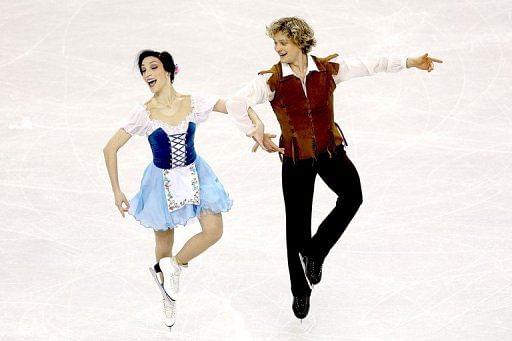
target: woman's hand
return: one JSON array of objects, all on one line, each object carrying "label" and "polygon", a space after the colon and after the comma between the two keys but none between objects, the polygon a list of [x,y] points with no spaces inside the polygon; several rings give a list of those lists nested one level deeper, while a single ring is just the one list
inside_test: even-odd
[{"label": "woman's hand", "polygon": [[248,136],[252,137],[256,144],[266,151],[268,151],[264,143],[264,125],[262,121],[261,121],[259,117],[253,109],[249,107],[247,113],[254,126],[254,130],[252,130]]},{"label": "woman's hand", "polygon": [[431,57],[428,56],[428,52],[423,55],[415,58],[407,58],[407,67],[415,67],[422,70],[426,70],[430,73],[434,68],[434,63],[443,63],[443,61],[439,59]]},{"label": "woman's hand", "polygon": [[[263,139],[263,143],[262,149],[263,149],[270,153],[277,152],[284,154],[284,148],[280,148],[271,140],[277,136],[274,134],[270,134],[264,133]],[[261,144],[257,142],[258,143],[255,143],[252,149],[252,152],[256,152],[258,148]],[[265,148],[263,148],[264,145]]]},{"label": "woman's hand", "polygon": [[264,130],[264,126],[261,120],[258,120],[255,124],[255,128],[251,133],[250,135],[256,143],[257,146],[261,146],[263,148],[262,149],[266,150],[266,148],[264,144],[264,134],[265,136]]},{"label": "woman's hand", "polygon": [[119,191],[118,192],[114,192],[115,201],[115,205],[118,209],[123,217],[125,217],[125,212],[128,212],[128,210],[130,206],[128,201],[126,198],[126,197],[123,192]]}]

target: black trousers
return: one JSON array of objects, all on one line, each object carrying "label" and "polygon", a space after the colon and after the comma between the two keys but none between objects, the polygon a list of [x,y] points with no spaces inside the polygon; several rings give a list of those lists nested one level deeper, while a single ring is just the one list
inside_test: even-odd
[{"label": "black trousers", "polygon": [[[357,170],[346,154],[344,148],[341,144],[332,155],[325,153],[318,155],[316,159],[296,160],[295,162],[290,158],[284,156],[282,166],[282,186],[285,205],[287,254],[292,294],[296,296],[310,295],[311,291],[307,283],[299,258],[299,252],[323,261],[331,249],[339,239],[362,203],[362,196],[360,180]],[[336,205],[320,225],[315,235],[311,237],[311,223],[312,205],[315,181],[317,174],[338,197]]]}]

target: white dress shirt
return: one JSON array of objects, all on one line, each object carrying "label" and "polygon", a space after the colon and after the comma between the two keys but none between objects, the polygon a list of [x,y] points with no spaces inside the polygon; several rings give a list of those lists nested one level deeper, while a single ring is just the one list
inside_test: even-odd
[{"label": "white dress shirt", "polygon": [[[253,125],[247,115],[247,109],[252,106],[273,100],[275,92],[271,90],[267,82],[272,75],[270,72],[257,76],[248,84],[235,93],[235,95],[228,99],[226,103],[226,107],[228,112],[235,120],[238,127],[243,131],[247,133]],[[380,72],[398,72],[406,67],[407,58],[393,57],[350,58],[337,56],[329,61],[340,64],[339,71],[333,78],[336,84],[357,77],[371,76]],[[308,61],[305,73],[307,75],[318,70],[317,66],[310,54],[306,57]],[[281,63],[283,76],[293,75],[296,76],[288,63]],[[304,92],[307,98],[306,83],[306,76],[302,82]]]}]

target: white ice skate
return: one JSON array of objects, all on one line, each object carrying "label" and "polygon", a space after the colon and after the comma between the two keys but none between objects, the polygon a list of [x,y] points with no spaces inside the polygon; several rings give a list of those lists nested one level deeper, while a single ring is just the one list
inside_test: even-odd
[{"label": "white ice skate", "polygon": [[163,298],[170,302],[171,301],[173,301],[166,292],[164,288],[163,283],[161,282],[159,274],[162,272],[158,263],[153,266],[154,267],[149,267],[149,270],[158,286]]},{"label": "white ice skate", "polygon": [[178,299],[179,289],[179,282],[181,271],[181,266],[178,265],[175,257],[166,257],[159,260],[159,266],[163,274],[164,280],[163,287],[166,293],[170,299],[174,301]]},{"label": "white ice skate", "polygon": [[164,323],[167,327],[172,328],[176,321],[176,301],[171,301],[164,297],[163,299],[164,315]]},{"label": "white ice skate", "polygon": [[149,270],[158,286],[161,293],[163,299],[164,315],[164,323],[167,327],[171,328],[175,324],[176,320],[176,301],[172,300],[167,294],[165,290],[162,282],[161,282],[159,274],[162,273],[158,263],[154,267],[150,267]]}]

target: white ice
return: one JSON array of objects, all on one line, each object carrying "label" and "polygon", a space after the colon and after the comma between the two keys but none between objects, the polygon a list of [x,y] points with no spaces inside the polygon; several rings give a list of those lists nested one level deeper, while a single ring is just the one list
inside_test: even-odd
[{"label": "white ice", "polygon": [[[512,4],[507,0],[427,1],[297,1],[134,1],[16,1],[0,0],[0,340],[331,340],[512,340],[512,65]],[[215,113],[197,132],[197,150],[213,168],[236,203],[224,217],[224,235],[220,242],[194,261],[182,279],[184,289],[178,308],[178,321],[171,334],[162,324],[160,295],[146,268],[154,262],[154,234],[130,218],[123,219],[115,208],[101,149],[135,104],[152,96],[134,66],[135,54],[143,48],[169,49],[182,69],[175,84],[178,91],[215,93],[226,97],[277,61],[271,39],[265,36],[265,27],[275,18],[294,15],[302,16],[313,25],[319,42],[313,53],[323,57],[334,52],[347,56],[399,55],[412,57],[426,52],[445,61],[431,73],[411,70],[352,80],[337,86],[335,115],[349,141],[348,154],[360,172],[365,202],[324,265],[324,280],[313,292],[310,316],[301,323],[292,315],[285,249],[284,213],[280,183],[280,162],[275,154],[250,153],[251,143],[225,115]],[[119,153],[119,172],[123,191],[130,197],[136,192],[143,170],[151,158],[146,139],[138,137],[131,140]],[[314,229],[334,205],[335,197],[319,179],[315,192],[313,223]],[[277,121],[268,104],[255,107],[270,131],[278,132]],[[177,230],[176,246],[201,229],[197,223]]]}]

